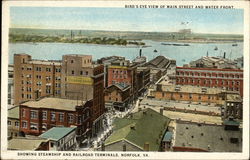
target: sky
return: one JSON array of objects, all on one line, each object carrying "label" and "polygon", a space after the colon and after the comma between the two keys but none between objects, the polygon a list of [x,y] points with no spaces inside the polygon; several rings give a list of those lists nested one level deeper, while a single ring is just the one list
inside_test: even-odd
[{"label": "sky", "polygon": [[[94,30],[121,31],[135,31],[158,32],[174,32],[182,29],[189,28],[196,33],[211,33],[234,34],[244,34],[244,24],[243,19],[244,15],[242,9],[168,9],[164,8],[152,9],[148,8],[146,9],[124,8],[105,8],[63,7],[10,7],[10,28],[31,28],[54,29],[71,29]],[[181,22],[188,22],[187,26]]]}]

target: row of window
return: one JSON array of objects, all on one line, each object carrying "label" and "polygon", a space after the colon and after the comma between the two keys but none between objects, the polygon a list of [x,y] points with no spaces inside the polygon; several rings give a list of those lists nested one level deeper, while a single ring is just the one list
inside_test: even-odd
[{"label": "row of window", "polygon": [[126,79],[127,77],[127,75],[113,75],[114,80],[115,78]]},{"label": "row of window", "polygon": [[119,70],[121,71],[117,70],[113,70],[113,74],[120,74],[118,73],[123,74],[127,74],[127,73],[126,69],[125,71]]},{"label": "row of window", "polygon": [[[91,63],[92,60],[90,59],[84,59],[84,64],[89,63]],[[72,60],[70,60],[71,63],[75,63],[74,62],[73,58]]]},{"label": "row of window", "polygon": [[[31,110],[30,113],[30,118],[33,119],[38,119],[38,111]],[[58,121],[60,122],[64,122],[64,118],[65,114],[63,113],[58,113]],[[73,123],[74,121],[74,115],[72,114],[67,114],[68,121],[69,123]],[[56,121],[56,112],[51,112],[50,115],[50,120],[52,121]],[[84,120],[89,117],[89,110],[88,112],[87,110],[86,115],[82,115],[82,117],[80,117],[78,122],[80,122],[81,124],[82,118]],[[47,120],[48,118],[48,116],[47,111],[43,111],[42,114],[42,120]],[[26,110],[23,109],[22,112],[22,117],[25,117],[26,115]]]},{"label": "row of window", "polygon": [[[42,67],[35,67],[35,71],[42,71]],[[46,67],[45,70],[46,72],[50,72],[53,70],[50,68]],[[60,68],[56,68],[55,71],[55,72],[59,72],[57,73],[61,72],[61,69]],[[31,71],[32,69],[32,67],[27,67],[26,70]],[[23,70],[25,70],[25,67],[20,68]]]},{"label": "row of window", "polygon": [[[19,122],[17,121],[15,121],[15,127],[19,127]],[[9,126],[12,125],[12,122],[8,120],[8,124]]]},{"label": "row of window", "polygon": [[[79,74],[82,75],[88,75],[88,71],[85,72],[85,73],[82,71],[80,71]],[[75,73],[74,69],[73,71],[72,69],[71,74],[74,75]]]},{"label": "row of window", "polygon": [[[203,81],[203,84],[212,84],[213,81],[211,80],[202,80],[204,81],[197,79],[199,80],[195,79],[189,79],[181,78],[183,79],[178,78],[177,77],[176,82],[180,82],[185,83],[185,82],[189,83],[193,83],[197,82],[198,84],[202,84]],[[233,85],[240,85],[240,81],[226,81],[222,80],[222,81],[215,80],[215,82],[214,80],[215,84],[219,84],[220,83],[222,85],[230,85],[230,83]]]},{"label": "row of window", "polygon": [[222,77],[231,78],[240,78],[240,75],[238,74],[224,74],[212,73],[208,73],[192,72],[183,72],[177,71],[176,74],[179,75],[185,75],[190,76],[188,75],[193,76],[202,76],[207,77],[205,76],[212,77],[220,77],[224,78]]},{"label": "row of window", "polygon": [[[28,99],[32,99],[32,94],[27,94],[26,97]],[[25,94],[22,93],[21,96],[23,98],[25,98]]]},{"label": "row of window", "polygon": [[[212,100],[217,99],[218,101],[218,96],[216,99],[216,96],[207,95],[207,97],[210,101],[211,98]],[[190,92],[189,97],[190,100],[191,98],[192,100],[193,96]],[[201,100],[202,96],[203,95],[198,95],[198,99]],[[183,98],[183,94],[180,93],[179,96],[181,98]],[[165,97],[165,93],[163,91],[162,96],[163,97]],[[173,97],[173,94],[171,94],[171,97]]]}]

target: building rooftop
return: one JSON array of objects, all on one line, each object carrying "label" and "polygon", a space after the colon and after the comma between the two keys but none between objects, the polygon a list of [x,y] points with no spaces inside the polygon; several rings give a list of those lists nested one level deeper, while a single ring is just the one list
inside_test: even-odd
[{"label": "building rooftop", "polygon": [[[219,68],[229,68],[236,69],[237,67],[235,62],[231,60],[224,57],[219,57],[207,56],[203,56],[203,57],[197,60],[191,61],[190,64],[191,67],[197,67],[197,65],[201,67],[207,68],[205,67],[212,68],[216,67]],[[225,55],[226,57],[226,53],[224,53]]]},{"label": "building rooftop", "polygon": [[130,118],[119,118],[115,119],[114,124],[114,131],[112,135],[105,141],[105,145],[107,145],[123,140],[129,141],[131,143],[139,147],[143,150],[144,145],[145,143],[149,143],[149,151],[158,151],[160,147],[160,143],[161,139],[164,135],[164,133],[170,121],[170,119],[153,110],[148,108],[132,114]]},{"label": "building rooftop", "polygon": [[56,61],[48,60],[50,61],[43,60],[39,60],[31,59],[33,60],[27,62],[30,64],[34,64],[49,65],[56,65],[61,66],[62,64],[62,62],[60,61]]},{"label": "building rooftop", "polygon": [[168,67],[170,63],[170,59],[165,57],[166,56],[157,56],[157,57],[151,60],[145,64],[145,66],[155,68],[166,68]]},{"label": "building rooftop", "polygon": [[176,67],[177,70],[187,70],[202,71],[212,71],[213,72],[224,71],[229,72],[227,71],[232,72],[238,72],[236,73],[242,72],[243,74],[243,70],[241,69],[227,69],[223,68],[225,69],[215,68],[204,68],[194,67],[196,68],[188,67]]},{"label": "building rooftop", "polygon": [[176,124],[176,128],[174,134],[174,141],[173,147],[183,147],[199,149],[206,151],[217,152],[241,152],[242,150],[242,130],[236,131],[224,130],[224,126],[223,125],[219,125],[203,124],[199,123],[185,122],[177,121]]},{"label": "building rooftop", "polygon": [[146,106],[157,107],[164,107],[171,108],[182,109],[193,110],[207,112],[212,112],[217,114],[221,114],[221,107],[216,107],[213,103],[209,105],[204,103],[205,104],[199,104],[198,102],[188,103],[190,102],[185,102],[185,103],[181,101],[182,102],[172,101],[168,101],[153,99],[143,99],[140,103],[140,107]]},{"label": "building rooftop", "polygon": [[162,85],[162,91],[169,92],[176,92],[189,93],[193,93],[204,94],[202,93],[211,94],[218,94],[224,91],[226,91],[220,88],[215,88],[201,87],[189,85],[182,85],[184,86],[178,85]]},{"label": "building rooftop", "polygon": [[8,141],[8,149],[13,150],[34,150],[38,149],[39,146],[43,143],[49,142],[48,141],[47,139],[39,138],[29,138],[21,137],[17,137],[15,138],[14,138]]},{"label": "building rooftop", "polygon": [[164,136],[163,141],[164,142],[171,142],[172,137],[173,133],[168,131],[167,131]]},{"label": "building rooftop", "polygon": [[17,107],[13,107],[9,109],[8,110],[8,118],[20,119],[19,118],[19,106],[15,106]]},{"label": "building rooftop", "polygon": [[39,137],[44,138],[51,140],[57,141],[64,137],[76,129],[75,127],[54,127],[50,129],[39,136]]},{"label": "building rooftop", "polygon": [[228,101],[241,102],[242,102],[242,99],[240,95],[236,92],[237,93],[231,93],[230,95],[230,93],[226,95],[226,100]]},{"label": "building rooftop", "polygon": [[22,103],[21,105],[24,106],[35,108],[48,108],[62,110],[75,111],[75,107],[78,105],[85,104],[86,102],[87,101],[73,100],[68,99],[56,98],[47,97],[37,101],[30,101]]}]

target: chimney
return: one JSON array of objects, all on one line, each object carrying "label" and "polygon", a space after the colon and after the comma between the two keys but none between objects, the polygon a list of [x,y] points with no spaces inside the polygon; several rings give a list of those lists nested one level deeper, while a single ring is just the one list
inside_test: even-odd
[{"label": "chimney", "polygon": [[163,108],[160,108],[160,114],[163,115]]},{"label": "chimney", "polygon": [[130,127],[131,130],[135,130],[135,126],[133,125],[131,126]]},{"label": "chimney", "polygon": [[144,151],[149,151],[149,143],[147,142],[145,143],[144,144]]}]

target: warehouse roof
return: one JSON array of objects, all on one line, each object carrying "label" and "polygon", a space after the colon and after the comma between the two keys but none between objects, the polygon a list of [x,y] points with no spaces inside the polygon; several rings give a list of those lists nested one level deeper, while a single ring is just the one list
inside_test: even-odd
[{"label": "warehouse roof", "polygon": [[225,130],[223,125],[217,125],[205,124],[189,122],[182,122],[180,121],[176,123],[176,128],[174,134],[175,140],[173,146],[174,147],[183,147],[200,149],[202,150],[214,152],[241,152],[242,150],[242,130],[236,131]]},{"label": "warehouse roof", "polygon": [[17,137],[19,138],[14,138],[8,141],[8,149],[13,150],[34,150],[38,149],[41,144],[44,143],[48,142],[48,140],[47,139],[39,138],[29,138]]},{"label": "warehouse roof", "polygon": [[202,87],[187,85],[180,86],[178,85],[162,85],[162,91],[169,92],[175,92],[192,93],[199,93],[214,94],[218,94],[223,92],[225,90],[218,88],[212,88]]},{"label": "warehouse roof", "polygon": [[47,97],[37,101],[29,101],[21,104],[21,105],[34,108],[48,108],[62,110],[75,111],[75,107],[78,105],[85,104],[86,102],[87,101],[73,100],[68,99],[56,98]]},{"label": "warehouse roof", "polygon": [[8,109],[8,118],[12,118],[19,119],[19,106],[18,106]]},{"label": "warehouse roof", "polygon": [[52,140],[57,141],[64,137],[76,129],[75,127],[54,127],[50,129],[39,136],[39,137],[44,138],[46,138]]},{"label": "warehouse roof", "polygon": [[158,151],[160,147],[160,142],[168,125],[170,121],[170,119],[149,108],[132,114],[130,118],[121,118],[115,119],[114,124],[114,131],[112,135],[105,141],[105,145],[109,145],[116,142],[123,140],[124,140],[128,141],[136,146],[139,146],[141,150],[142,149],[143,149],[145,143],[149,143],[149,151]]}]

